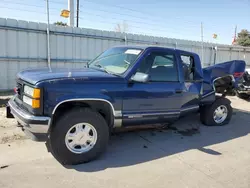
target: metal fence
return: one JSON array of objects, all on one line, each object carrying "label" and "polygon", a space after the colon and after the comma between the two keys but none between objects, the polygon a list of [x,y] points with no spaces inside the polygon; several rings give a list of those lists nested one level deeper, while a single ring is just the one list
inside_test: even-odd
[{"label": "metal fence", "polygon": [[[193,41],[175,39],[133,34],[127,34],[110,31],[97,30],[82,28],[64,27],[51,25],[50,39],[51,49],[51,67],[81,68],[85,66],[87,61],[93,58],[98,54],[110,47],[117,45],[158,45],[173,48],[177,48],[197,53],[201,56],[203,55],[202,60],[203,66],[206,66],[225,61],[236,59],[242,59],[249,63],[250,63],[250,48],[246,48],[233,46],[208,43],[204,43]],[[47,42],[46,31],[47,25],[43,23],[39,23],[17,20],[0,18],[0,90],[7,90],[13,88],[15,85],[15,76],[18,71],[25,69],[30,68],[47,67]],[[203,54],[202,51],[202,44],[203,46]]]}]

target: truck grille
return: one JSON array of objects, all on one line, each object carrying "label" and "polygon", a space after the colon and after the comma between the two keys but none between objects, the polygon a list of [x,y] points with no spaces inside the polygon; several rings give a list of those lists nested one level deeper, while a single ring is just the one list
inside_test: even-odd
[{"label": "truck grille", "polygon": [[18,80],[17,82],[16,89],[17,96],[21,101],[22,99],[23,87],[23,83],[20,83],[22,82]]},{"label": "truck grille", "polygon": [[27,112],[32,113],[30,114],[42,115],[43,111],[43,109],[42,108],[38,109],[32,109],[32,107],[27,104],[23,102],[24,91],[24,87],[26,84],[31,86],[31,87],[33,86],[23,80],[19,78],[17,78],[16,81],[16,95],[15,100],[14,100],[17,106],[19,106],[19,107]]}]

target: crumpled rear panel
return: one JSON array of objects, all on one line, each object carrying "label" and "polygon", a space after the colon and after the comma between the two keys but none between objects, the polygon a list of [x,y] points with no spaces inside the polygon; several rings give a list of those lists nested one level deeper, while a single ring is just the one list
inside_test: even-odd
[{"label": "crumpled rear panel", "polygon": [[229,75],[233,75],[235,79],[236,83],[238,81],[243,74],[245,70],[246,65],[245,61],[239,60],[232,60],[234,61],[230,61],[218,64],[205,68],[203,68],[203,72],[204,82],[212,84],[215,78],[221,77]]}]

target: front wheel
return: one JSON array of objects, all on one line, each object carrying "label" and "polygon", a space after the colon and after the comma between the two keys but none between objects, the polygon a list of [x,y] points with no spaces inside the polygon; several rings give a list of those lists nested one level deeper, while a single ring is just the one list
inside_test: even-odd
[{"label": "front wheel", "polygon": [[73,165],[91,161],[100,155],[106,148],[108,144],[109,136],[109,129],[107,124],[103,117],[99,113],[87,108],[75,108],[67,113],[57,121],[55,125],[52,129],[49,138],[49,142],[51,147],[51,151],[53,155],[60,163],[69,165]]},{"label": "front wheel", "polygon": [[202,107],[201,106],[200,114],[200,118],[202,123],[208,126],[212,126],[215,125],[220,126],[228,124],[230,122],[232,115],[232,111],[233,111],[229,100],[225,98],[217,98],[214,103],[210,105],[206,105]]}]

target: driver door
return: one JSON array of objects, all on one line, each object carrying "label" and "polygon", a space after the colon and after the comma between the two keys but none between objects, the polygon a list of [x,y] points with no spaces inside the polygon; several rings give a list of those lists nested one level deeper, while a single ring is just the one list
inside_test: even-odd
[{"label": "driver door", "polygon": [[181,84],[179,80],[177,58],[176,58],[174,50],[165,49],[158,50],[152,51],[146,55],[144,59],[140,63],[140,65],[136,72],[144,73],[149,75],[149,82],[145,83],[135,82],[129,83],[124,93],[123,104],[123,119],[124,125],[133,125],[152,124],[165,122],[169,119],[175,119],[179,117],[181,105],[182,91],[183,84]]}]

